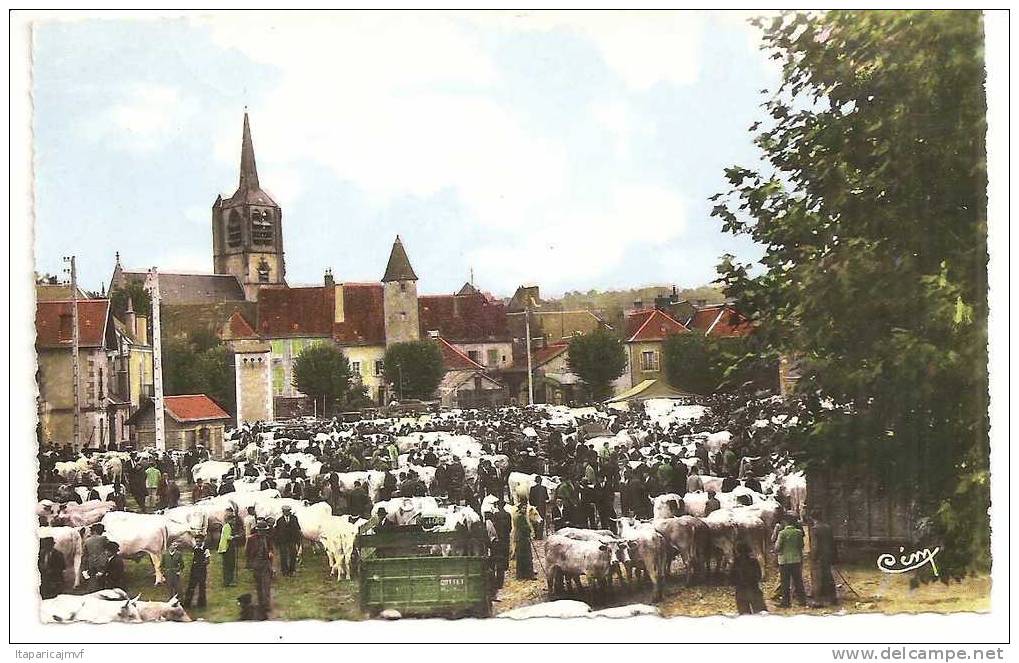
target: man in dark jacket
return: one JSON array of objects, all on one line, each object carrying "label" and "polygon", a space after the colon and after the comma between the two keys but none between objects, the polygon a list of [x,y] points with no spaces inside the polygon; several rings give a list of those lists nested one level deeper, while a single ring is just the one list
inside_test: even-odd
[{"label": "man in dark jacket", "polygon": [[41,537],[40,542],[40,548],[38,564],[40,576],[40,594],[42,599],[48,599],[57,596],[62,590],[64,580],[63,576],[66,565],[63,555],[55,549],[55,542],[53,537]]},{"label": "man in dark jacket", "polygon": [[105,529],[101,523],[97,523],[92,526],[90,536],[85,539],[83,547],[83,564],[84,568],[83,575],[87,582],[87,587],[91,593],[103,589],[103,575],[106,570],[106,564],[108,559],[106,549],[108,540],[104,533]]},{"label": "man in dark jacket", "polygon": [[190,609],[196,590],[198,595],[197,602],[197,607],[203,609],[206,605],[206,586],[208,566],[211,556],[211,552],[206,545],[204,535],[200,533],[195,537],[195,544],[193,549],[192,560],[183,606]]},{"label": "man in dark jacket", "polygon": [[810,561],[813,567],[814,586],[812,588],[813,600],[820,605],[838,604],[838,599],[836,587],[832,573],[832,565],[837,562],[836,547],[831,526],[822,520],[819,510],[811,513],[811,523],[809,528],[811,544],[811,557]]},{"label": "man in dark jacket", "polygon": [[292,576],[296,569],[296,562],[297,546],[301,538],[301,529],[297,518],[292,513],[290,505],[283,505],[283,514],[276,522],[274,528],[274,537],[276,546],[280,554],[280,571],[285,576]]},{"label": "man in dark jacket", "polygon": [[272,567],[272,553],[269,539],[270,527],[265,519],[259,517],[245,547],[246,567],[253,572],[259,608],[262,615],[268,615],[270,607]]},{"label": "man in dark jacket", "polygon": [[543,538],[544,530],[544,524],[548,517],[547,509],[548,495],[546,487],[542,484],[542,479],[539,475],[535,475],[535,483],[529,490],[528,498],[530,503],[535,507],[542,519],[542,522],[536,526],[535,537],[538,541]]},{"label": "man in dark jacket", "polygon": [[739,614],[754,614],[765,610],[765,604],[760,586],[761,574],[760,564],[751,556],[751,550],[745,542],[740,542],[736,548],[733,566],[732,579],[735,590],[735,599]]}]

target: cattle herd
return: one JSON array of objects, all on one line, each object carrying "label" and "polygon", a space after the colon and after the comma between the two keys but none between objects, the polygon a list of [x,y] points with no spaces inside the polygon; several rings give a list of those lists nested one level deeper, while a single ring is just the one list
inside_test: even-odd
[{"label": "cattle herd", "polygon": [[[358,538],[367,532],[412,525],[441,530],[479,530],[487,533],[493,551],[519,541],[515,516],[510,537],[490,526],[489,514],[502,509],[514,516],[522,507],[536,539],[534,563],[555,613],[532,606],[506,612],[507,617],[592,613],[586,603],[564,599],[600,597],[636,582],[648,586],[657,601],[674,571],[692,584],[727,568],[739,543],[748,546],[763,568],[771,532],[784,512],[803,510],[805,479],[777,442],[796,416],[780,409],[778,399],[726,396],[697,403],[662,399],[633,404],[628,408],[547,406],[442,411],[411,417],[349,421],[309,419],[246,425],[228,433],[222,458],[210,458],[207,450],[99,449],[77,453],[63,447],[40,450],[40,486],[51,489],[37,505],[40,538],[50,538],[66,562],[59,594],[42,600],[43,622],[189,621],[181,601],[145,602],[115,586],[83,592],[83,539],[92,525],[101,522],[120,559],[150,559],[154,585],[164,583],[162,560],[170,546],[192,547],[200,534],[214,543],[229,515],[275,522],[286,508],[299,522],[302,548],[317,547],[327,554],[330,573],[340,579],[356,578]],[[143,485],[148,467],[158,467],[166,480],[184,487],[184,500],[160,485],[155,503]],[[620,614],[642,614],[640,607],[628,606]],[[435,554],[463,553],[447,546]],[[128,509],[126,493],[137,496]]]}]

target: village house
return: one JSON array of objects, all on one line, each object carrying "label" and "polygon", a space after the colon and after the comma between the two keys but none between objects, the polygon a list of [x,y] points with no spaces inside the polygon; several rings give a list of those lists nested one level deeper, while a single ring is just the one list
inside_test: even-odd
[{"label": "village house", "polygon": [[668,382],[664,373],[663,354],[665,342],[671,335],[687,333],[691,331],[685,325],[659,309],[646,309],[630,313],[626,319],[625,343],[627,350],[631,385],[637,386],[648,380]]},{"label": "village house", "polygon": [[[208,449],[214,457],[222,457],[224,432],[231,418],[215,401],[203,394],[194,395],[177,395],[164,397],[164,434],[165,448],[169,450],[185,450],[193,446],[200,445]],[[155,415],[154,401],[149,400],[130,418],[129,423],[134,427],[136,448],[150,448],[156,446]]]}]

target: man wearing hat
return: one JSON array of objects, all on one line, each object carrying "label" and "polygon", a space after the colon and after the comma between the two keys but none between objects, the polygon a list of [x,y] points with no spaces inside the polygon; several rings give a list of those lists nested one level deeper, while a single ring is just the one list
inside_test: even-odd
[{"label": "man wearing hat", "polygon": [[707,490],[707,499],[705,503],[705,517],[718,510],[721,508],[720,501],[716,498],[716,494],[714,490]]},{"label": "man wearing hat", "polygon": [[285,504],[282,508],[283,514],[276,522],[274,528],[274,537],[277,548],[280,553],[280,571],[285,576],[293,576],[296,567],[297,546],[301,538],[301,532],[300,525],[296,516],[292,515],[292,508]]},{"label": "man wearing hat", "polygon": [[206,545],[204,533],[198,533],[195,537],[191,567],[188,580],[188,585],[183,603],[184,608],[190,608],[196,589],[198,594],[197,607],[202,608],[206,607],[206,589],[207,571],[211,552]]},{"label": "man wearing hat", "polygon": [[235,585],[236,565],[236,551],[244,537],[243,527],[236,514],[233,506],[226,506],[226,513],[217,551],[223,556],[223,580],[225,588]]},{"label": "man wearing hat", "polygon": [[269,539],[270,528],[267,521],[263,518],[257,518],[252,534],[245,547],[246,567],[253,572],[258,603],[262,614],[268,614],[270,606],[270,600],[272,565],[272,554]]}]

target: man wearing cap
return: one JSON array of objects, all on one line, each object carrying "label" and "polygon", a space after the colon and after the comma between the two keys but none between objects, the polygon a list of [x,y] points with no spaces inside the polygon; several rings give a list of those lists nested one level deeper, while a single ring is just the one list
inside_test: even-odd
[{"label": "man wearing cap", "polygon": [[158,493],[161,482],[162,474],[154,463],[144,470],[144,482],[148,498],[147,499],[148,504],[154,509],[158,507]]},{"label": "man wearing cap", "polygon": [[218,553],[222,555],[223,563],[223,582],[225,587],[235,586],[236,562],[236,551],[244,537],[243,528],[236,515],[233,506],[227,506],[218,547]]},{"label": "man wearing cap", "polygon": [[269,537],[270,528],[267,521],[263,518],[258,518],[245,548],[246,562],[246,567],[253,572],[258,602],[262,614],[268,614],[270,606],[270,600],[272,565],[272,555]]},{"label": "man wearing cap", "polygon": [[295,573],[297,546],[300,541],[301,531],[298,519],[292,515],[292,509],[289,504],[282,507],[283,514],[276,522],[274,528],[274,537],[276,545],[280,553],[280,571],[285,576],[291,576]]}]

